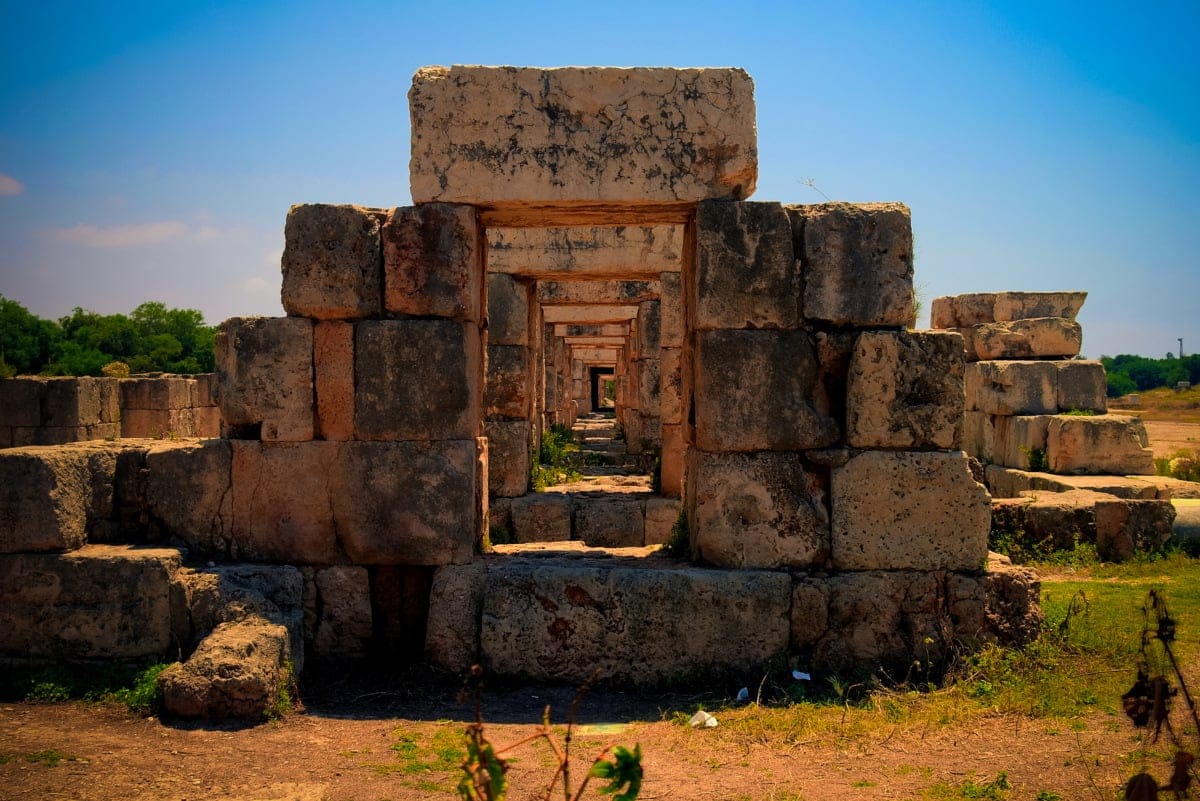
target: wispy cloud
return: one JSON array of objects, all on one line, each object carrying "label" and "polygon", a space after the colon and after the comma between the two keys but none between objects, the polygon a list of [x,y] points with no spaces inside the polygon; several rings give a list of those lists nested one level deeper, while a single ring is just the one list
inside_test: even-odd
[{"label": "wispy cloud", "polygon": [[24,190],[23,184],[16,179],[6,174],[0,173],[0,196],[13,196],[21,194]]},{"label": "wispy cloud", "polygon": [[266,295],[277,291],[277,285],[273,285],[263,278],[258,276],[253,276],[242,283],[241,288],[244,292],[254,295]]},{"label": "wispy cloud", "polygon": [[202,243],[212,242],[233,233],[237,229],[222,229],[209,225],[193,225],[177,220],[166,220],[105,226],[81,223],[68,227],[52,227],[44,229],[44,233],[55,240],[73,243],[95,248],[115,248],[183,241]]}]

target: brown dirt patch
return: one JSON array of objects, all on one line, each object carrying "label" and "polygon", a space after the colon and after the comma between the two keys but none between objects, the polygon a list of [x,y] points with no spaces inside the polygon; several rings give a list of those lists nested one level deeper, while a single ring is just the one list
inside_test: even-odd
[{"label": "brown dirt patch", "polygon": [[1181,450],[1194,451],[1200,454],[1200,423],[1177,422],[1145,420],[1144,423],[1155,457],[1167,457]]}]

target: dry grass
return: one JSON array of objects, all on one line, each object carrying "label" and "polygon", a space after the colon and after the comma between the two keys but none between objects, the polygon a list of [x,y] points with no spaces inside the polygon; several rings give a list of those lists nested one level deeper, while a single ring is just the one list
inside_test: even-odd
[{"label": "dry grass", "polygon": [[1111,412],[1138,415],[1144,420],[1174,422],[1200,423],[1200,386],[1189,390],[1180,392],[1167,388],[1162,388],[1139,393],[1139,406],[1129,406],[1125,397],[1110,400],[1108,405]]}]

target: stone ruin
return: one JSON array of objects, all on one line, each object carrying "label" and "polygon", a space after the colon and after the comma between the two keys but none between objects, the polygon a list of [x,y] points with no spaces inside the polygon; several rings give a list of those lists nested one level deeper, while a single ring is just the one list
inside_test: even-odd
[{"label": "stone ruin", "polygon": [[[960,333],[916,330],[909,209],[898,203],[790,205],[748,201],[758,174],[751,78],[739,69],[492,68],[455,66],[418,70],[410,92],[412,208],[295,205],[285,223],[281,318],[230,319],[216,338],[221,438],[171,441],[124,440],[0,451],[0,656],[8,666],[64,661],[179,659],[161,678],[168,713],[196,717],[257,715],[273,696],[289,660],[300,671],[306,659],[421,659],[453,672],[480,661],[493,674],[578,683],[599,668],[608,681],[639,686],[755,670],[781,654],[814,673],[882,671],[895,680],[938,667],[953,649],[991,640],[1022,643],[1039,631],[1038,584],[1030,572],[988,561],[989,497],[961,448],[966,359]],[[678,560],[651,553],[650,500],[623,510],[633,534],[610,549],[554,541],[482,551],[494,509],[532,520],[530,540],[578,536],[579,509],[560,500],[550,512],[527,488],[531,454],[547,424],[571,422],[588,401],[589,383],[610,372],[629,445],[661,453],[663,496],[654,506],[660,532],[663,502],[683,506],[692,559]]]}]

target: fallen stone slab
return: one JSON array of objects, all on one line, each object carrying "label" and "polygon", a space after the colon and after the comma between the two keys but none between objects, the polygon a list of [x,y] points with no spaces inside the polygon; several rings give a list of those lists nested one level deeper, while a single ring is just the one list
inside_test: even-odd
[{"label": "fallen stone slab", "polygon": [[972,293],[934,298],[931,307],[931,327],[936,329],[957,328],[995,322],[1002,322],[1041,317],[1060,317],[1074,321],[1087,296],[1087,291],[1058,291],[1044,292],[1022,291],[1005,291],[986,293]]},{"label": "fallen stone slab", "polygon": [[1007,498],[1020,496],[1025,491],[1065,492],[1073,490],[1090,490],[1125,499],[1161,499],[1171,497],[1168,489],[1161,489],[1154,476],[1059,475],[1008,468],[997,465],[988,465],[985,470],[986,484],[993,497]]},{"label": "fallen stone slab", "polygon": [[968,360],[1072,358],[1079,354],[1082,342],[1082,330],[1080,325],[1074,321],[1056,317],[1044,317],[992,323],[957,330],[962,334],[965,340]]},{"label": "fallen stone slab", "polygon": [[194,719],[262,719],[275,709],[281,692],[290,692],[291,672],[288,667],[288,633],[283,626],[258,622],[223,623],[203,640],[186,662],[174,664],[159,675],[158,684],[163,694],[163,710],[166,715]]}]

